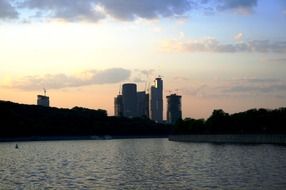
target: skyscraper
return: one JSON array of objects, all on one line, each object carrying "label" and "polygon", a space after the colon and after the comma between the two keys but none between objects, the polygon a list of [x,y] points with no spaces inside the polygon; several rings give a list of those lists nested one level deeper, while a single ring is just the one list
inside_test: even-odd
[{"label": "skyscraper", "polygon": [[141,92],[137,92],[137,113],[138,117],[148,117],[149,113],[148,115],[148,95],[144,92],[146,91],[139,91]]},{"label": "skyscraper", "polygon": [[122,95],[118,95],[118,96],[114,98],[114,112],[115,116],[123,116],[123,100]]},{"label": "skyscraper", "polygon": [[159,77],[155,79],[154,83],[151,87],[149,93],[145,91],[141,91],[137,92],[137,85],[134,83],[126,83],[122,85],[122,96],[119,91],[119,94],[114,99],[114,112],[115,116],[122,116],[131,118],[136,117],[140,117],[149,118],[159,123],[163,122],[163,80]]},{"label": "skyscraper", "polygon": [[123,116],[128,117],[137,117],[137,85],[133,83],[125,83],[127,84],[123,84],[122,89],[122,93],[123,111]]},{"label": "skyscraper", "polygon": [[140,117],[149,118],[149,94],[145,94],[147,93],[145,91],[141,91],[137,92],[137,85],[133,83],[127,83],[122,85],[122,94],[117,95],[114,99],[114,115],[117,116],[122,116],[131,118],[136,117]]},{"label": "skyscraper", "polygon": [[163,82],[161,78],[159,77],[155,79],[154,83],[155,84],[151,86],[150,91],[150,118],[155,121],[161,123],[163,120]]},{"label": "skyscraper", "polygon": [[181,103],[181,96],[179,96],[175,94],[170,94],[172,95],[167,96],[167,119],[168,123],[173,124],[175,124],[177,121],[178,120],[182,118]]}]

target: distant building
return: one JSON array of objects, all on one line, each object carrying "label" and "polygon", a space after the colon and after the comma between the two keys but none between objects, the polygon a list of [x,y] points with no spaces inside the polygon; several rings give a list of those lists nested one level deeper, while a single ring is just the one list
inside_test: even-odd
[{"label": "distant building", "polygon": [[156,114],[157,106],[156,99],[157,95],[157,91],[155,86],[151,86],[150,89],[150,93],[149,98],[150,96],[149,105],[149,109],[150,119],[153,119],[153,121],[156,117],[157,119]]},{"label": "distant building", "polygon": [[38,95],[37,98],[37,105],[42,106],[49,107],[50,106],[49,97],[45,95]]},{"label": "distant building", "polygon": [[173,124],[175,124],[178,120],[182,118],[181,100],[181,96],[179,96],[175,94],[170,94],[172,95],[167,96],[167,119],[168,123]]},{"label": "distant building", "polygon": [[149,105],[150,111],[150,118],[155,121],[160,123],[163,122],[163,82],[161,78],[159,77],[155,79],[154,83],[155,84],[151,86],[150,91],[150,107]]},{"label": "distant building", "polygon": [[149,109],[150,111],[149,107],[149,103],[150,97],[149,99],[150,96],[147,92],[145,95],[145,116],[148,118],[150,118],[150,114]]},{"label": "distant building", "polygon": [[162,123],[163,121],[163,80],[159,77],[154,80],[154,85],[152,85],[150,89],[149,94],[145,91],[141,91],[137,92],[137,85],[134,83],[127,83],[123,84],[121,89],[121,93],[114,98],[114,112],[115,116],[122,116],[132,118],[136,117],[140,117],[149,118],[157,122]]},{"label": "distant building", "polygon": [[137,115],[138,117],[142,117],[149,118],[149,95],[144,91],[139,91],[141,92],[137,92]]},{"label": "distant building", "polygon": [[114,98],[114,112],[115,116],[123,116],[123,100],[122,95],[118,95],[118,96]]},{"label": "distant building", "polygon": [[133,83],[125,83],[127,84],[123,84],[122,89],[122,93],[123,111],[123,116],[128,117],[137,117],[137,85]]}]

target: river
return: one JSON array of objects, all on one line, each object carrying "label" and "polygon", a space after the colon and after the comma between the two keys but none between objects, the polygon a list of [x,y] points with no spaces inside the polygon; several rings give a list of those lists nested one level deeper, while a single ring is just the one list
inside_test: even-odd
[{"label": "river", "polygon": [[15,148],[16,143],[0,143],[0,189],[116,189],[189,189],[193,190],[222,189],[247,189],[252,190],[261,189],[265,190],[286,189],[286,146],[266,145],[223,145],[203,143],[188,143],[174,142],[159,138],[157,139],[129,139],[107,140],[48,141],[28,142],[18,142],[19,149]]}]

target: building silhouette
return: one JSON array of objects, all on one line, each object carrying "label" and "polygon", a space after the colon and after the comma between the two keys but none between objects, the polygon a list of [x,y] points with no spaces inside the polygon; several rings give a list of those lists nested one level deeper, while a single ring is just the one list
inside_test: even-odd
[{"label": "building silhouette", "polygon": [[123,84],[122,89],[122,93],[123,111],[123,116],[132,118],[133,117],[137,117],[137,85],[133,83],[125,83],[127,84]]},{"label": "building silhouette", "polygon": [[47,107],[51,106],[50,105],[49,97],[47,96],[46,95],[46,90],[44,87],[43,92],[44,90],[44,95],[37,95],[37,105]]},{"label": "building silhouette", "polygon": [[123,116],[123,100],[122,95],[116,95],[118,96],[114,98],[114,110],[115,116]]},{"label": "building silhouette", "polygon": [[37,105],[41,106],[48,107],[50,106],[49,97],[45,95],[38,95],[37,98]]},{"label": "building silhouette", "polygon": [[149,118],[159,123],[163,122],[163,80],[159,77],[155,79],[154,84],[150,87],[149,94],[145,91],[137,91],[137,85],[134,83],[126,83],[122,85],[122,94],[117,95],[114,99],[114,112],[115,116],[122,116],[132,118],[136,117],[140,117]]},{"label": "building silhouette", "polygon": [[141,92],[137,92],[137,115],[138,117],[142,117],[149,118],[149,95],[144,91],[139,91]]},{"label": "building silhouette", "polygon": [[174,94],[170,94],[172,95],[167,96],[167,119],[168,123],[173,124],[174,124],[179,120],[182,118],[181,100],[181,96]]},{"label": "building silhouette", "polygon": [[163,80],[160,78],[162,77],[159,77],[155,79],[154,83],[155,84],[150,87],[150,107],[149,105],[150,111],[150,119],[151,119],[159,123],[163,122]]},{"label": "building silhouette", "polygon": [[140,117],[149,118],[149,96],[145,91],[141,91],[137,92],[137,85],[133,83],[127,83],[122,85],[122,94],[117,95],[114,99],[114,112],[115,116],[122,116],[132,118],[136,117]]}]

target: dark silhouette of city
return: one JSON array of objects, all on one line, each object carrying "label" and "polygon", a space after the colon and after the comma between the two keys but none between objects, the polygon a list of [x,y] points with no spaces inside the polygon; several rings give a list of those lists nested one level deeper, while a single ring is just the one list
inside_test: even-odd
[{"label": "dark silhouette of city", "polygon": [[154,121],[158,123],[163,123],[163,81],[161,77],[157,77],[154,81],[154,84],[144,91],[137,91],[137,85],[134,83],[126,83],[122,85],[122,91],[115,97],[114,102],[114,110],[115,116],[122,116],[130,118],[138,117],[142,117],[149,118]]},{"label": "dark silhouette of city", "polygon": [[144,118],[131,118],[108,116],[106,110],[93,110],[85,108],[77,107],[70,109],[57,108],[34,105],[26,105],[3,101],[0,101],[0,113],[1,123],[0,131],[1,129],[0,138],[9,137],[33,137],[42,136],[53,137],[60,136],[62,137],[77,136],[110,135],[123,137],[134,136],[162,136],[166,137],[169,134],[170,126],[162,124],[156,123],[154,121]]},{"label": "dark silhouette of city", "polygon": [[281,108],[273,110],[261,109],[254,109],[243,112],[229,115],[222,110],[214,110],[213,114],[206,120],[202,119],[195,119],[187,118],[183,120],[178,120],[175,125],[170,125],[158,123],[147,118],[128,118],[124,117],[108,116],[106,110],[93,110],[85,108],[77,107],[70,109],[63,109],[32,105],[26,105],[3,101],[0,101],[0,113],[1,131],[0,135],[1,139],[29,138],[27,140],[37,139],[37,137],[56,137],[60,138],[73,137],[84,137],[108,135],[115,137],[166,137],[171,134],[286,134],[286,108]]}]

